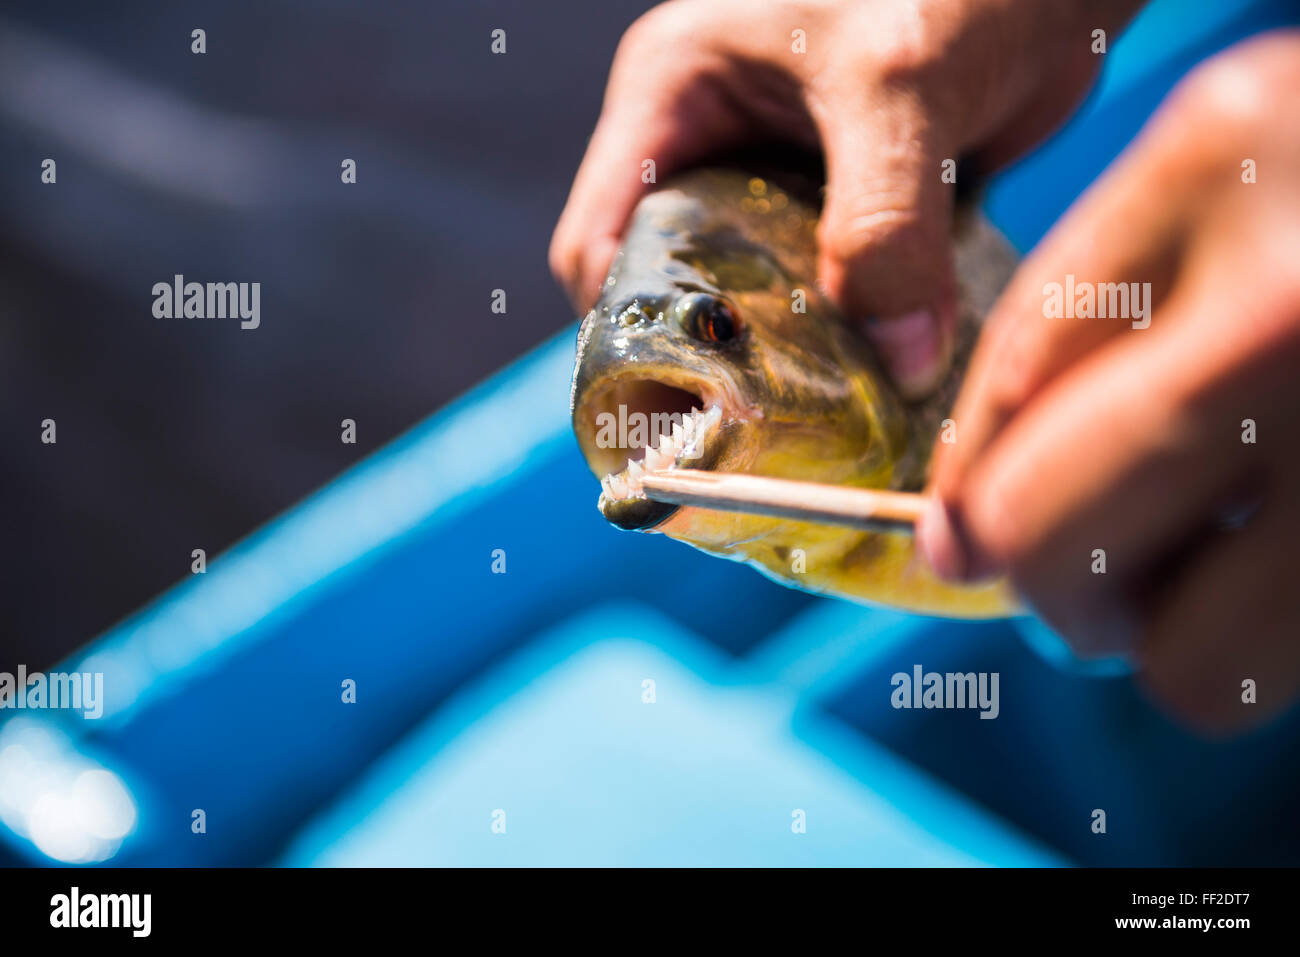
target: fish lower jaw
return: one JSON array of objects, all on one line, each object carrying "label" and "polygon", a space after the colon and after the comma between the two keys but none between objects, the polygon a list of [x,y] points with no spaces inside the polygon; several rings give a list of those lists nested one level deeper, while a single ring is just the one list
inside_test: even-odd
[{"label": "fish lower jaw", "polygon": [[722,405],[714,404],[704,411],[694,408],[678,422],[673,422],[671,432],[661,433],[657,444],[649,443],[640,458],[629,458],[627,467],[619,472],[606,475],[601,480],[603,490],[599,503],[601,510],[616,502],[646,498],[640,481],[646,473],[668,470],[679,467],[687,467],[703,458],[708,443],[716,433],[722,419]]}]

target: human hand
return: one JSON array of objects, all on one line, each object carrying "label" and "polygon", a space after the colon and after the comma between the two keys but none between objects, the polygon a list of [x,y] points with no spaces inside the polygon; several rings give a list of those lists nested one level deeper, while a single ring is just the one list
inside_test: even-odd
[{"label": "human hand", "polygon": [[[918,528],[919,542],[938,573],[962,580],[1004,570],[1035,610],[1083,654],[1131,650],[1152,693],[1170,712],[1204,729],[1231,731],[1275,714],[1300,694],[1300,591],[1294,580],[1300,537],[1300,452],[1295,425],[1300,414],[1300,118],[1293,99],[1300,86],[1300,32],[1287,30],[1241,45],[1199,68],[1175,91],[1137,139],[1022,265],[989,319],[954,412],[956,442],[938,445],[931,478],[938,502]],[[1151,283],[1144,318],[1045,318],[1066,281],[1101,292],[1101,283]],[[1243,706],[1243,681],[1256,682],[1258,704]],[[1240,525],[1242,505],[1255,506],[1253,515]]]},{"label": "human hand", "polygon": [[1060,121],[1089,87],[1100,59],[1091,52],[1093,29],[1116,30],[1139,4],[1136,0],[1048,3],[1037,0],[939,0],[917,5],[890,0],[751,2],[747,0],[675,0],[651,10],[627,31],[614,58],[601,116],[552,239],[549,263],[580,312],[594,302],[632,209],[654,183],[643,181],[643,161],[654,160],[656,180],[731,147],[780,140],[825,152],[829,187],[819,236],[821,284],[850,317],[861,321],[900,388],[910,397],[925,394],[946,372],[955,324],[955,294],[950,257],[951,182],[943,180],[944,162],[972,154],[976,168],[1000,165],[1035,143]]}]

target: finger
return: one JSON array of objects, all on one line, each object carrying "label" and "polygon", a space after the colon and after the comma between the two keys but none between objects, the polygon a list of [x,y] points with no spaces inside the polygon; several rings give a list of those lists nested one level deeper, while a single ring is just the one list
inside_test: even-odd
[{"label": "finger", "polygon": [[1126,592],[1213,519],[1263,461],[1259,448],[1241,443],[1241,406],[1263,409],[1268,397],[1259,390],[1284,379],[1286,371],[1275,357],[1253,367],[1241,356],[1250,337],[1218,336],[1216,353],[1206,355],[1205,321],[1212,309],[1199,294],[1193,303],[1171,300],[1170,334],[1127,339],[1120,348],[1098,351],[1057,377],[1006,428],[971,471],[955,502],[973,570],[1007,568],[1016,586],[1042,616],[1087,654],[1117,650],[1134,637],[1125,633],[1122,602]]},{"label": "finger", "polygon": [[1188,568],[1174,586],[1166,590],[1153,608],[1139,657],[1144,687],[1167,712],[1204,732],[1221,733],[1245,729],[1279,713],[1300,694],[1300,642],[1294,626],[1300,615],[1300,592],[1294,586],[1295,537],[1300,530],[1300,507],[1289,491],[1298,485],[1294,471],[1288,483],[1278,483],[1277,490],[1289,489],[1255,514],[1244,528],[1226,533]]},{"label": "finger", "polygon": [[955,578],[970,570],[962,554],[961,529],[954,524],[953,505],[971,469],[1014,416],[1062,371],[1100,349],[1137,337],[1159,338],[1167,322],[1151,323],[1151,315],[1171,289],[1186,228],[1187,197],[1179,194],[1192,188],[1167,168],[1182,141],[1174,137],[1148,135],[1079,201],[1018,271],[991,314],[973,357],[952,415],[957,441],[935,445],[930,482],[939,502],[927,523],[928,553],[938,573]]},{"label": "finger", "polygon": [[864,93],[846,79],[846,90],[831,86],[810,99],[810,110],[821,137],[827,166],[827,196],[819,231],[820,276],[825,289],[849,316],[860,321],[900,390],[910,398],[926,394],[940,381],[951,357],[956,310],[951,254],[952,185],[942,180],[947,153],[917,99],[900,93]]},{"label": "finger", "polygon": [[1149,318],[1169,287],[1183,223],[1178,200],[1166,181],[1156,190],[1157,170],[1131,156],[1111,171],[1079,201],[1020,268],[993,310],[967,373],[967,380],[952,416],[958,424],[958,442],[937,448],[932,481],[943,498],[961,482],[964,473],[1011,418],[1052,378],[1072,363],[1120,337],[1150,335]]},{"label": "finger", "polygon": [[615,55],[601,115],[552,238],[549,256],[551,269],[581,312],[594,302],[636,202],[672,172],[743,141],[755,123],[744,90],[755,86],[766,96],[770,84],[776,100],[797,100],[790,92],[788,76],[745,68],[736,58],[752,55],[753,36],[727,28],[726,7],[664,4],[645,15],[626,32]]},{"label": "finger", "polygon": [[632,210],[658,180],[702,155],[707,143],[712,150],[738,139],[741,124],[723,112],[727,108],[707,86],[682,88],[677,81],[667,86],[651,86],[648,93],[634,100],[615,96],[605,107],[556,228],[549,253],[551,269],[579,310],[584,312],[594,302]]}]

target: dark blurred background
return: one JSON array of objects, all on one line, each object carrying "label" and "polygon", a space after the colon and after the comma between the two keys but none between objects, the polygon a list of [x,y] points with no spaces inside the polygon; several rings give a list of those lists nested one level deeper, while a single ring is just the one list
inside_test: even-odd
[{"label": "dark blurred background", "polygon": [[[193,548],[212,558],[240,537],[562,326],[572,317],[545,264],[549,235],[597,115],[607,69],[618,38],[649,0],[356,3],[331,0],[106,4],[86,1],[6,3],[0,17],[0,499],[3,503],[0,634],[4,666],[44,667],[189,573]],[[154,319],[152,286],[178,273],[191,282],[261,282],[261,327],[245,331],[233,320]],[[56,419],[57,445],[40,443],[40,422]],[[357,421],[356,445],[339,441],[344,417]],[[57,160],[57,184],[41,184],[41,163]],[[358,162],[355,186],[339,179],[344,158]],[[494,288],[508,292],[506,315],[490,311]],[[506,30],[506,54],[491,53],[491,31]],[[207,53],[191,53],[193,29],[206,30]]]}]

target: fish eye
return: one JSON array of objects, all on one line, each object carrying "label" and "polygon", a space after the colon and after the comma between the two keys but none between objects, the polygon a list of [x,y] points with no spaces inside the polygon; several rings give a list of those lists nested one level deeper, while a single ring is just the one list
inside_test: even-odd
[{"label": "fish eye", "polygon": [[722,299],[705,293],[692,293],[679,300],[676,307],[681,326],[692,337],[701,341],[715,343],[724,343],[734,340],[741,331],[740,324],[730,305]]}]

